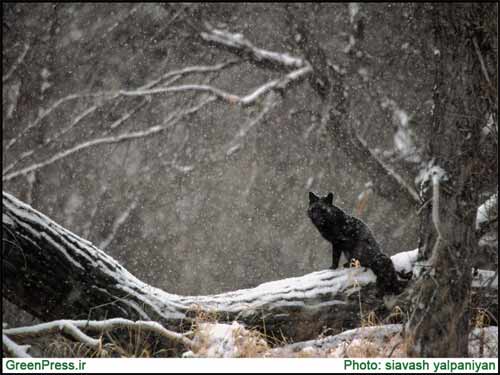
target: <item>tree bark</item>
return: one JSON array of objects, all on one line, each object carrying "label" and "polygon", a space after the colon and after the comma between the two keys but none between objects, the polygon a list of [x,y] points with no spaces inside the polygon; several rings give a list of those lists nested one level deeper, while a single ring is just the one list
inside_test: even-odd
[{"label": "tree bark", "polygon": [[[327,327],[337,331],[359,326],[370,311],[377,311],[380,317],[388,312],[382,300],[376,298],[375,277],[372,271],[364,269],[323,270],[303,276],[266,283],[253,288],[206,296],[181,296],[169,293],[144,283],[136,278],[109,256],[85,240],[79,237],[19,200],[4,192],[3,196],[2,289],[5,297],[11,302],[42,320],[47,321],[61,319],[91,319],[95,320],[120,317],[132,320],[151,320],[161,322],[168,330],[181,331],[190,329],[191,323],[200,312],[208,313],[221,322],[239,321],[265,331],[267,335],[299,341],[314,338]],[[396,271],[408,271],[416,259],[416,251],[393,255]],[[480,272],[477,281],[477,287],[482,290],[491,274]],[[487,302],[495,301],[497,285],[495,281],[489,288],[491,296]]]},{"label": "tree bark", "polygon": [[486,180],[485,167],[491,165],[492,160],[485,159],[482,153],[481,132],[486,123],[488,113],[492,111],[490,86],[484,76],[489,74],[481,68],[481,56],[490,58],[493,52],[492,35],[487,33],[488,23],[495,24],[496,4],[434,4],[429,8],[434,24],[434,54],[436,61],[436,83],[434,89],[434,114],[429,145],[429,160],[434,159],[434,165],[444,172],[443,178],[429,177],[426,194],[433,203],[424,210],[423,221],[423,243],[420,258],[427,266],[415,284],[409,334],[413,343],[410,355],[421,357],[468,357],[468,334],[470,329],[471,311],[469,304],[471,297],[471,277],[470,268],[477,250],[478,239],[475,232],[476,211],[480,201],[480,195]]}]

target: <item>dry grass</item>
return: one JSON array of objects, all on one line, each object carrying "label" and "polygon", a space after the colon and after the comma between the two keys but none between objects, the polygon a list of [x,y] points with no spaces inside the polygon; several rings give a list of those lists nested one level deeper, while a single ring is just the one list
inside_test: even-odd
[{"label": "dry grass", "polygon": [[492,315],[488,310],[481,308],[475,308],[473,313],[471,325],[475,328],[483,328],[491,325],[491,320],[490,316]]}]

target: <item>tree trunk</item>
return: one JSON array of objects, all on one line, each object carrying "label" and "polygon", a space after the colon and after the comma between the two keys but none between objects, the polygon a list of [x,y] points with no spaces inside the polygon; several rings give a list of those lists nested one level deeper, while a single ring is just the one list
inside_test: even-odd
[{"label": "tree trunk", "polygon": [[[2,285],[4,296],[11,302],[44,321],[60,319],[101,319],[119,317],[135,320],[151,320],[161,322],[166,328],[177,331],[187,330],[198,313],[205,312],[222,322],[236,320],[265,331],[267,335],[299,341],[314,338],[327,327],[336,331],[359,326],[369,312],[388,313],[382,300],[376,298],[375,277],[371,270],[360,269],[326,270],[315,272],[304,276],[266,283],[254,288],[207,296],[180,296],[169,293],[141,282],[113,259],[87,241],[80,238],[37,211],[4,192],[3,197],[3,262]],[[416,251],[393,255],[396,271],[410,270],[416,258]],[[491,275],[481,271],[476,285],[481,288]],[[491,287],[490,302],[495,300],[497,287],[495,280]]]},{"label": "tree trunk", "polygon": [[480,201],[480,192],[484,189],[485,169],[492,161],[486,160],[482,154],[481,133],[493,108],[489,99],[496,96],[488,77],[488,66],[482,65],[481,60],[491,56],[494,35],[488,34],[489,23],[495,24],[496,4],[466,4],[433,4],[430,8],[434,23],[434,54],[436,61],[436,83],[434,89],[434,110],[429,149],[429,159],[434,159],[435,172],[443,171],[443,178],[430,175],[425,193],[432,203],[423,212],[423,245],[419,258],[426,264],[426,268],[417,281],[412,299],[413,309],[409,324],[412,343],[410,355],[421,357],[468,357],[468,335],[470,328],[471,273],[470,268],[477,250],[478,239],[475,232],[476,211]]}]

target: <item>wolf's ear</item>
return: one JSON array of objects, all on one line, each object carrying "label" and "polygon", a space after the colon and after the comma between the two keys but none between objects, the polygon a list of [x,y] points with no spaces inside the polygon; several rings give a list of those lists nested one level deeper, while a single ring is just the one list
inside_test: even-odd
[{"label": "wolf's ear", "polygon": [[326,197],[325,202],[330,205],[334,204],[333,203],[333,193],[330,192]]},{"label": "wolf's ear", "polygon": [[309,203],[312,204],[318,201],[319,199],[319,197],[314,194],[315,193],[309,192]]}]

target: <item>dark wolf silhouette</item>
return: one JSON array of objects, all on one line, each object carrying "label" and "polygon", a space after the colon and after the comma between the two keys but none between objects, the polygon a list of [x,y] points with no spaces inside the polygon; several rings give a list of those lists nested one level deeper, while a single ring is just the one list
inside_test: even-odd
[{"label": "dark wolf silhouette", "polygon": [[381,250],[373,235],[367,225],[357,218],[347,214],[337,206],[333,205],[333,194],[329,193],[326,197],[319,197],[310,191],[308,214],[313,223],[323,237],[332,244],[332,264],[331,269],[337,269],[342,251],[349,262],[353,259],[357,259],[363,267],[371,268],[377,277],[377,286],[380,294],[399,294],[402,290],[402,285],[398,278],[391,259],[385,254]]}]

